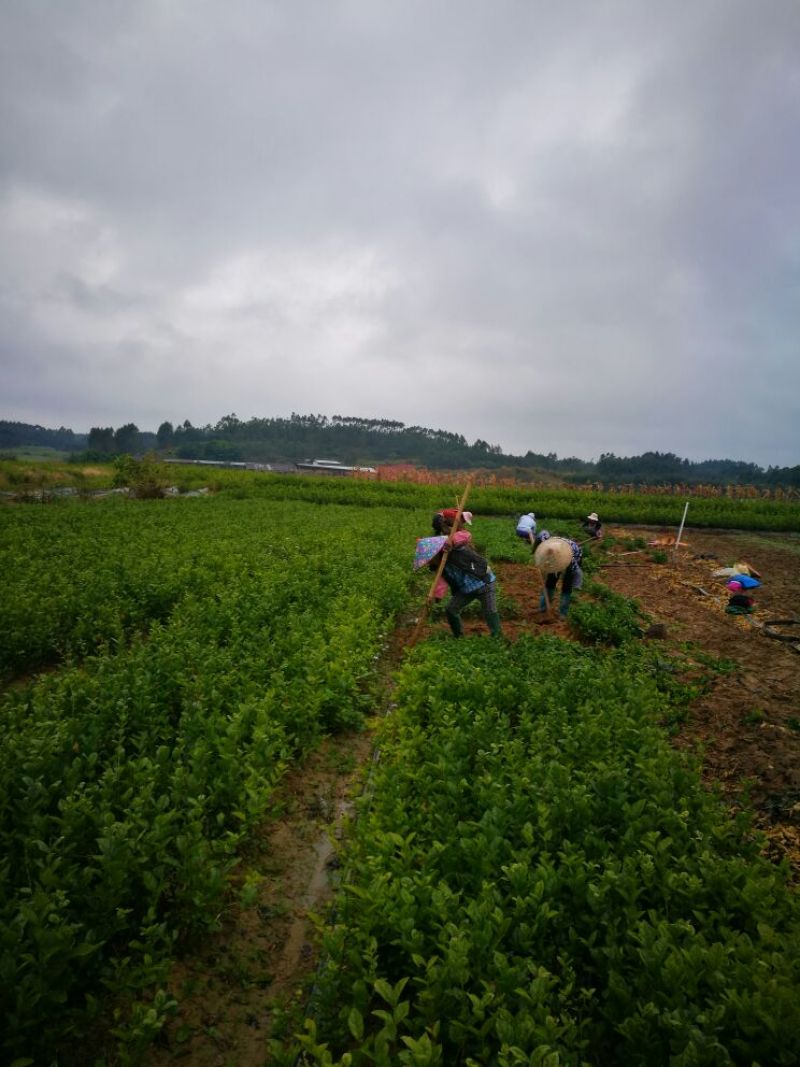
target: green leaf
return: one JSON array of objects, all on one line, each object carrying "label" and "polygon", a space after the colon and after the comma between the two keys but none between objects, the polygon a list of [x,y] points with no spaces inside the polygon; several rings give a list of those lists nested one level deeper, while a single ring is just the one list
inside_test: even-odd
[{"label": "green leaf", "polygon": [[364,1022],[362,1014],[356,1007],[352,1007],[348,1016],[348,1027],[352,1035],[356,1040],[361,1041],[364,1033]]}]

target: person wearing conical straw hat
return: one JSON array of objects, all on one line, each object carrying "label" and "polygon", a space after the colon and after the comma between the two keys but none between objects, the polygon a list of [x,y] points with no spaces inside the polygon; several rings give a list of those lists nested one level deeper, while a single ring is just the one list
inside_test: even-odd
[{"label": "person wearing conical straw hat", "polygon": [[578,543],[570,539],[551,536],[548,530],[542,530],[537,536],[534,543],[534,563],[545,576],[545,588],[540,597],[540,611],[545,613],[553,599],[560,578],[561,590],[559,604],[559,612],[562,619],[567,617],[573,590],[581,588],[583,576],[582,567],[582,549]]}]

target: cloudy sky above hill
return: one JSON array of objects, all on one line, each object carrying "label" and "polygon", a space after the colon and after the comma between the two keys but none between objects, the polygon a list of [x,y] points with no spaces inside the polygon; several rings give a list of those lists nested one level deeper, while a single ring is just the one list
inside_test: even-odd
[{"label": "cloudy sky above hill", "polygon": [[202,425],[234,411],[241,419],[309,412],[389,418],[459,432],[518,453],[530,450],[593,458],[661,449],[696,459],[724,457],[784,466],[800,463],[800,4],[795,0],[547,2],[229,0],[5,0],[0,7],[0,418],[80,429],[131,422],[152,431],[164,420]]}]

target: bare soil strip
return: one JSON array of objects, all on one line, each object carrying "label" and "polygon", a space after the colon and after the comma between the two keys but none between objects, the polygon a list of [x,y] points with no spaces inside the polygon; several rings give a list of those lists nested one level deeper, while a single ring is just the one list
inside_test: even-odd
[{"label": "bare soil strip", "polygon": [[243,858],[237,877],[238,893],[221,921],[221,929],[199,946],[193,946],[174,968],[169,989],[179,1002],[180,1010],[146,1060],[155,1067],[179,1061],[197,1067],[261,1067],[266,1062],[268,1038],[280,1029],[282,1019],[301,1010],[315,966],[312,915],[322,911],[331,894],[330,867],[336,862],[334,841],[348,818],[354,793],[358,793],[372,749],[372,731],[327,739],[302,767],[289,774],[283,782],[275,804],[282,813],[273,821],[266,822]]}]

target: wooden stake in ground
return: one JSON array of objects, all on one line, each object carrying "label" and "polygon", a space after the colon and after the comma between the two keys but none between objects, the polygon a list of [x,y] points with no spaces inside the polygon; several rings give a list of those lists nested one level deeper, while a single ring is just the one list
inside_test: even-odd
[{"label": "wooden stake in ground", "polygon": [[458,530],[462,514],[471,488],[474,475],[469,475],[464,491],[458,504],[458,510],[446,543],[442,549],[442,556],[436,573],[422,608],[415,628],[408,643],[408,647],[413,647],[416,643],[424,626],[434,598],[435,590],[440,579],[450,550],[452,546],[454,535]]}]

